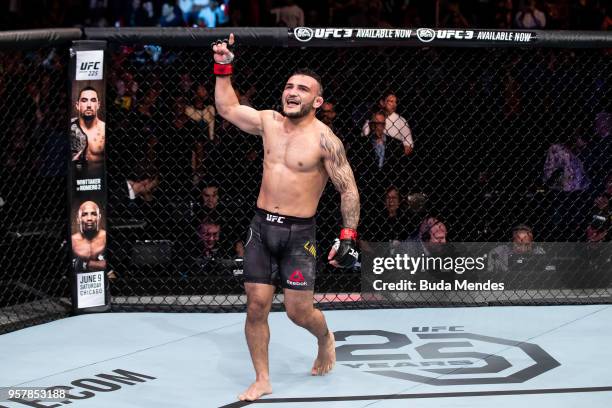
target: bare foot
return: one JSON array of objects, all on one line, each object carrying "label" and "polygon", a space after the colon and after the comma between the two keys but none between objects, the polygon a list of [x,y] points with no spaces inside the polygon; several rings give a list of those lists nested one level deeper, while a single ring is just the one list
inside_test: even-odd
[{"label": "bare foot", "polygon": [[323,342],[319,344],[318,354],[311,371],[311,375],[324,375],[332,370],[335,364],[336,359],[335,348],[335,339],[333,333],[329,330],[328,335]]},{"label": "bare foot", "polygon": [[272,392],[272,388],[269,380],[263,381],[265,380],[259,380],[261,381],[256,381],[250,385],[248,389],[243,393],[238,396],[239,400],[244,401],[253,401],[259,399],[261,396],[271,394]]}]

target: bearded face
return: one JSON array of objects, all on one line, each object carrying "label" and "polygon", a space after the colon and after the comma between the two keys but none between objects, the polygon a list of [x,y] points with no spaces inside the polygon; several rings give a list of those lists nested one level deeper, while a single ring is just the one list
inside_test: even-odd
[{"label": "bearded face", "polygon": [[306,116],[313,110],[313,106],[310,104],[305,104],[298,100],[293,100],[287,103],[283,107],[283,115],[289,118],[301,118]]},{"label": "bearded face", "polygon": [[91,121],[95,119],[97,115],[99,108],[99,101],[98,96],[96,91],[90,90],[86,90],[82,92],[76,105],[76,107],[79,113],[79,117],[86,121]]},{"label": "bearded face", "polygon": [[286,83],[282,96],[282,111],[283,115],[289,118],[296,119],[301,118],[306,116],[319,105],[315,106],[318,96],[319,85],[315,79],[309,76],[303,75],[293,75]]}]

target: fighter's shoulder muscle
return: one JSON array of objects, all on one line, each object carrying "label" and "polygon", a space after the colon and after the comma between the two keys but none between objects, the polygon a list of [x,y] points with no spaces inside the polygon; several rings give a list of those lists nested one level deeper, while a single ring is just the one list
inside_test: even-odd
[{"label": "fighter's shoulder muscle", "polygon": [[262,120],[266,121],[279,122],[283,120],[283,115],[278,112],[274,110],[261,110],[260,113]]},{"label": "fighter's shoulder muscle", "polygon": [[318,136],[320,140],[321,152],[323,156],[329,153],[330,149],[333,150],[339,149],[344,150],[343,144],[339,137],[326,125],[322,121],[317,120],[316,127]]},{"label": "fighter's shoulder muscle", "polygon": [[284,116],[278,112],[274,110],[263,110],[259,111],[263,127],[263,132],[262,136],[266,136],[266,133],[274,132],[274,128],[282,123]]}]

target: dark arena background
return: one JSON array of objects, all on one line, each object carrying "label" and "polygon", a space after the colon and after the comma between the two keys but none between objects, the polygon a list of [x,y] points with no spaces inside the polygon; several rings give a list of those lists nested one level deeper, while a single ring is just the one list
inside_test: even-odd
[{"label": "dark arena background", "polygon": [[[610,179],[611,68],[609,34],[544,31],[508,34],[479,30],[441,30],[433,40],[423,29],[399,30],[386,39],[373,30],[341,29],[234,29],[142,28],[4,32],[0,37],[2,70],[0,77],[2,144],[2,237],[0,326],[4,332],[69,313],[71,284],[66,187],[69,143],[65,131],[72,106],[67,85],[70,41],[85,39],[107,41],[105,114],[107,132],[106,175],[108,247],[107,285],[113,310],[216,311],[244,311],[241,259],[246,230],[256,204],[263,154],[259,138],[242,133],[215,113],[210,42],[235,31],[237,40],[234,85],[241,102],[259,109],[278,109],[284,81],[296,68],[311,67],[322,76],[326,102],[318,114],[343,141],[361,192],[362,218],[359,229],[362,241],[418,240],[425,219],[434,217],[444,224],[448,242],[508,242],[516,225],[528,225],[536,242],[595,242],[608,240]],[[340,224],[339,196],[329,183],[319,206],[317,304],[330,308],[389,306],[383,299],[361,297],[359,270],[333,271],[324,260]],[[499,292],[486,304],[586,303],[610,301],[609,282],[606,278],[563,291]],[[395,97],[396,110],[407,122],[413,143],[389,146],[383,163],[374,158],[370,137],[363,136],[388,96]],[[438,299],[436,294],[408,296],[393,307],[479,304],[477,295]],[[130,198],[127,185],[136,193]]]},{"label": "dark arena background", "polygon": [[[0,408],[79,406],[101,407],[237,407],[271,403],[280,408],[327,406],[338,408],[453,407],[609,407],[612,399],[612,348],[612,124],[612,8],[603,1],[434,0],[220,1],[0,1],[0,367]],[[300,255],[317,261],[314,301],[335,338],[335,368],[324,376],[310,375],[318,342],[294,323],[301,315],[286,310],[283,290],[277,287],[269,316],[269,370],[274,392],[254,401],[237,401],[236,396],[254,380],[246,338],[247,300],[243,274],[244,254],[260,188],[264,154],[261,137],[247,134],[221,117],[215,104],[212,43],[230,36],[235,35],[232,83],[240,104],[282,112],[281,96],[288,78],[298,69],[309,68],[321,77],[324,101],[315,116],[341,138],[360,193],[359,261],[349,269],[332,268],[327,255],[342,226],[341,196],[328,181],[318,205],[316,239],[299,245]],[[286,283],[305,281],[296,268]],[[411,271],[400,259],[424,262]],[[431,268],[427,261],[448,260]]]}]

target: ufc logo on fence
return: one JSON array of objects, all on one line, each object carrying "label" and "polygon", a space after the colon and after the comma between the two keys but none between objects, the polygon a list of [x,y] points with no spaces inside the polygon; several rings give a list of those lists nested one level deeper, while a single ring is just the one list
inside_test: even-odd
[{"label": "ufc logo on fence", "polygon": [[104,50],[96,50],[94,51],[78,51],[76,57],[76,80],[99,80],[103,79],[103,68]]},{"label": "ufc logo on fence", "polygon": [[266,220],[270,222],[274,222],[282,224],[284,221],[285,217],[268,214],[266,216]]}]

